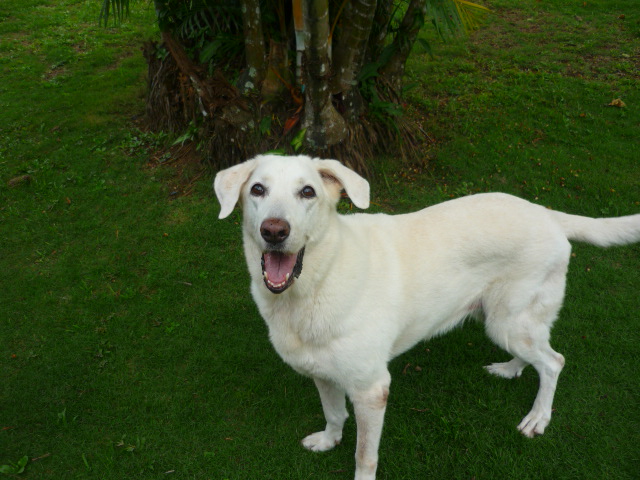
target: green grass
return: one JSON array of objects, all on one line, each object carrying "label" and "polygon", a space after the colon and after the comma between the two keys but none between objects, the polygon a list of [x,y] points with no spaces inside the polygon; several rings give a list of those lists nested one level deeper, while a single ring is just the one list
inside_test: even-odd
[{"label": "green grass", "polygon": [[[349,479],[354,470],[355,424],[348,421],[341,447],[323,455],[304,451],[298,440],[325,425],[314,385],[283,364],[269,344],[266,329],[251,300],[240,240],[239,212],[220,222],[208,178],[197,183],[192,195],[173,199],[170,169],[149,168],[146,146],[160,138],[137,132],[133,122],[143,111],[145,65],[140,53],[141,42],[155,35],[152,9],[143,1],[134,8],[131,19],[117,29],[97,27],[98,4],[94,1],[4,0],[0,6],[0,248],[0,466],[16,464],[26,455],[29,461],[20,477],[35,479],[254,479]],[[467,43],[435,44],[435,60],[416,52],[407,75],[420,84],[410,94],[436,143],[424,151],[424,162],[400,166],[388,159],[377,159],[372,184],[374,211],[405,212],[457,196],[483,191],[506,191],[557,209],[596,216],[640,213],[640,14],[635,1],[491,1],[495,15]],[[640,469],[640,298],[640,246],[604,250],[576,244],[565,306],[553,334],[552,344],[568,359],[557,392],[554,417],[545,436],[528,441],[514,429],[535,398],[537,375],[529,368],[519,380],[507,381],[484,374],[480,365],[509,358],[486,339],[480,325],[472,324],[416,348],[391,363],[393,384],[380,453],[380,479],[453,478],[459,479],[636,478]],[[619,97],[628,105],[626,109],[604,106]],[[7,182],[27,174],[31,180],[11,187]]]}]

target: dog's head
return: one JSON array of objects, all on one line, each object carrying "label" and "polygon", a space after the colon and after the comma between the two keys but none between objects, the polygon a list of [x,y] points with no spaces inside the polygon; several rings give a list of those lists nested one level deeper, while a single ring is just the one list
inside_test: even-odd
[{"label": "dog's head", "polygon": [[369,205],[369,184],[365,179],[335,160],[312,159],[306,156],[294,156],[262,155],[235,166],[221,171],[215,177],[214,188],[221,205],[220,218],[225,218],[231,213],[238,201],[242,204],[245,234],[262,252],[262,271],[266,287],[273,293],[280,293],[286,290],[301,273],[305,247],[320,237],[344,189],[357,207],[366,209]]}]

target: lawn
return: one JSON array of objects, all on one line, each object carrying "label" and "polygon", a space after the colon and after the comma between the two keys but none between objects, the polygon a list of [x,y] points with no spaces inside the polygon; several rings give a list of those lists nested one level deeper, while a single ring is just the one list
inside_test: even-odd
[{"label": "lawn", "polygon": [[[354,471],[355,421],[347,422],[342,444],[330,453],[305,452],[298,441],[325,425],[314,384],[289,369],[271,348],[264,325],[250,297],[240,239],[239,212],[218,222],[218,206],[211,188],[212,172],[206,171],[183,196],[173,167],[157,165],[156,150],[167,138],[138,130],[144,110],[145,70],[141,42],[156,36],[153,8],[145,1],[133,4],[131,18],[115,29],[97,26],[99,3],[94,0],[3,0],[0,6],[0,271],[0,472],[17,471],[26,456],[24,472],[10,475],[31,479],[350,479]],[[408,94],[409,113],[420,117],[433,140],[417,162],[401,163],[389,158],[372,159],[373,210],[397,214],[474,192],[505,191],[555,209],[594,216],[640,213],[640,13],[636,1],[490,0],[493,11],[485,26],[467,40],[442,43],[426,31],[434,57],[417,49],[406,71],[415,86]],[[552,345],[568,359],[558,385],[554,417],[544,436],[529,440],[514,428],[529,409],[537,389],[537,374],[529,367],[520,379],[510,381],[487,375],[480,366],[510,358],[487,340],[480,324],[470,323],[444,337],[419,345],[390,364],[393,381],[380,452],[379,479],[453,478],[458,479],[635,479],[640,469],[640,245],[604,250],[576,244],[569,274],[566,304],[552,333]],[[608,106],[620,98],[626,107]]]}]

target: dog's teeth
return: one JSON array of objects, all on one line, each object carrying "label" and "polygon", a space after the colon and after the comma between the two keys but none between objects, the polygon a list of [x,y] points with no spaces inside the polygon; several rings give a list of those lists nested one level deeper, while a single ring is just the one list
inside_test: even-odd
[{"label": "dog's teeth", "polygon": [[288,282],[290,278],[290,274],[286,273],[285,280],[277,284],[270,280],[267,272],[265,270],[263,273],[263,277],[267,285],[272,288],[278,289],[284,287]]},{"label": "dog's teeth", "polygon": [[286,283],[286,281],[276,284],[271,281],[267,279],[267,284],[273,288],[279,288],[283,287]]}]

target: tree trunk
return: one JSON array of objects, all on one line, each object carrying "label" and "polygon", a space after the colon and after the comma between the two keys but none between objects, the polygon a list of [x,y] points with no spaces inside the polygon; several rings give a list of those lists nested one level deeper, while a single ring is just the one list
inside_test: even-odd
[{"label": "tree trunk", "polygon": [[180,43],[175,40],[169,31],[162,31],[161,37],[165,46],[175,61],[180,72],[191,81],[191,83],[196,92],[199,108],[201,113],[205,118],[210,112],[210,104],[214,103],[214,98],[210,94],[203,81],[197,67],[189,57]]},{"label": "tree trunk", "polygon": [[347,91],[357,84],[357,75],[360,70],[365,56],[366,44],[372,27],[372,23],[376,5],[376,0],[352,0],[347,6],[342,16],[342,26],[335,40],[332,59],[334,74],[332,90],[334,94]]},{"label": "tree trunk", "polygon": [[391,20],[391,16],[393,12],[394,2],[387,0],[378,1],[374,16],[371,34],[368,42],[366,54],[367,63],[379,61],[382,51],[384,47],[388,32],[388,26]]},{"label": "tree trunk", "polygon": [[270,43],[267,67],[261,89],[261,93],[265,101],[269,101],[280,100],[287,87],[290,87],[291,81],[289,67],[287,44],[283,42],[277,42],[271,38]]},{"label": "tree trunk", "polygon": [[392,45],[393,54],[385,65],[381,68],[380,72],[398,96],[401,89],[406,61],[416,40],[419,30],[423,26],[426,13],[426,0],[411,0]]},{"label": "tree trunk", "polygon": [[305,47],[305,38],[304,1],[306,0],[292,0],[292,14],[294,26],[296,49],[296,72],[295,76],[297,85],[300,86],[303,84],[303,77],[302,70],[303,58]]},{"label": "tree trunk", "polygon": [[305,41],[304,62],[306,76],[304,117],[302,127],[306,129],[305,140],[313,149],[324,149],[340,142],[346,138],[347,132],[345,121],[333,106],[329,82],[331,70],[329,51],[329,19],[328,0],[304,0],[304,17],[306,37]]},{"label": "tree trunk", "polygon": [[238,80],[238,88],[243,92],[259,88],[262,81],[265,75],[265,45],[263,33],[260,6],[259,0],[240,0],[243,22],[245,41],[246,69],[240,76]]},{"label": "tree trunk", "polygon": [[367,43],[372,27],[373,20],[376,9],[376,0],[352,0],[347,6],[342,16],[342,26],[334,44],[332,61],[334,76],[332,83],[332,94],[340,94],[345,108],[345,116],[349,119],[356,119],[364,110],[364,104],[357,86],[357,77],[364,62]]}]

